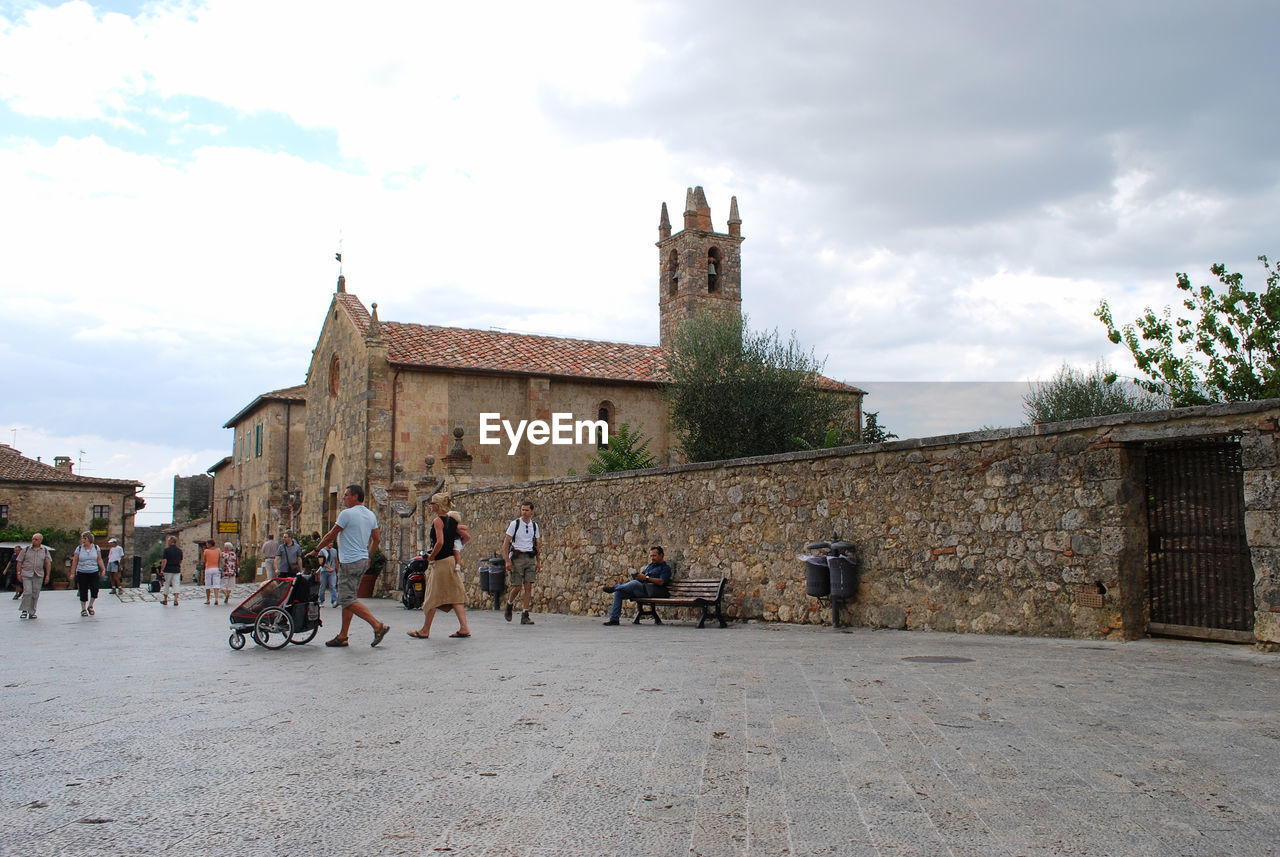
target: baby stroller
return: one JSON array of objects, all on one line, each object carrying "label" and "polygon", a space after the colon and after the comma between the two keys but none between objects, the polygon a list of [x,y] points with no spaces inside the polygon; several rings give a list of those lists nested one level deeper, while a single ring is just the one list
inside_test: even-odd
[{"label": "baby stroller", "polygon": [[313,574],[304,573],[294,577],[277,577],[267,582],[232,611],[230,618],[231,632],[228,642],[232,649],[239,650],[245,646],[246,634],[251,635],[256,644],[272,649],[279,649],[290,643],[301,645],[310,642],[316,635],[320,626],[320,607],[317,598],[319,588]]}]

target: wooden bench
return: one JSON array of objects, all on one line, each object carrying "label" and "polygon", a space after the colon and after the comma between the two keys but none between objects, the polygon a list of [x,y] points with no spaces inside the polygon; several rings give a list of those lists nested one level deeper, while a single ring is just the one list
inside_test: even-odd
[{"label": "wooden bench", "polygon": [[721,628],[727,627],[722,614],[722,602],[727,578],[717,579],[696,579],[674,580],[668,584],[666,597],[641,597],[634,599],[639,607],[633,623],[638,624],[644,616],[652,617],[657,625],[663,624],[655,609],[660,606],[673,607],[700,608],[702,612],[697,628],[703,628],[707,618],[717,619]]}]

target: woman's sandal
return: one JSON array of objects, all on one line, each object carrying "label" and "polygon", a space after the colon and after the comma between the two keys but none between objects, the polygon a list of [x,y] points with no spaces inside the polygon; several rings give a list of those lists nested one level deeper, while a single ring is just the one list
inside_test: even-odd
[{"label": "woman's sandal", "polygon": [[87,608],[89,616],[90,615],[91,616],[95,615],[94,610],[92,606],[91,606]]},{"label": "woman's sandal", "polygon": [[81,615],[82,617],[86,617],[88,616],[87,609],[83,608],[82,607]]},{"label": "woman's sandal", "polygon": [[407,635],[413,638],[418,639],[429,639],[429,634],[422,634],[415,630],[407,632]]},{"label": "woman's sandal", "polygon": [[455,638],[467,638],[471,636],[469,633],[463,633],[459,631],[449,635],[450,637]]}]

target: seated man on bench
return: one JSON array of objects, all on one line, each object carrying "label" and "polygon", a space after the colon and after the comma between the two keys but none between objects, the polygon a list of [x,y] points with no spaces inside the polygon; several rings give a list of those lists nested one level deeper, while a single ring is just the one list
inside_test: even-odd
[{"label": "seated man on bench", "polygon": [[672,576],[671,567],[664,561],[664,549],[656,545],[650,548],[649,553],[650,563],[642,570],[632,575],[632,579],[621,584],[604,586],[603,591],[614,595],[612,608],[609,618],[603,624],[607,626],[618,626],[623,600],[644,597],[665,597],[666,587]]}]

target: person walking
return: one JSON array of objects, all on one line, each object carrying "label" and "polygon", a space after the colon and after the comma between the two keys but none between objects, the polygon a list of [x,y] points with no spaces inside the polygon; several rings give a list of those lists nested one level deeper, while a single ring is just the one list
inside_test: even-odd
[{"label": "person walking", "polygon": [[100,548],[94,543],[92,533],[85,531],[80,534],[80,544],[74,551],[74,563],[76,571],[76,585],[82,607],[81,612],[82,617],[94,615],[94,605],[99,594],[101,577],[105,570]]},{"label": "person walking", "polygon": [[282,535],[276,554],[276,577],[295,577],[302,572],[301,563],[302,552],[301,547],[294,539],[293,534],[289,531],[285,531]]},{"label": "person walking", "polygon": [[278,544],[274,538],[273,534],[269,533],[261,548],[262,565],[267,579],[271,579],[275,577],[275,567],[278,548]]},{"label": "person walking", "polygon": [[338,594],[337,551],[330,546],[317,550],[316,555],[319,561],[319,574],[321,586],[317,600],[322,604],[325,599],[326,592],[331,592],[332,606],[336,607],[338,603]]},{"label": "person walking", "polygon": [[521,625],[535,624],[530,617],[532,585],[541,567],[541,540],[538,524],[532,520],[533,504],[526,500],[520,504],[520,516],[508,526],[504,540],[503,553],[509,580],[509,594],[504,613],[506,621],[512,621],[514,609],[513,603],[523,588],[523,610],[521,618]]},{"label": "person walking", "polygon": [[221,555],[221,588],[224,598],[224,604],[228,604],[232,593],[233,586],[237,582],[238,572],[238,558],[232,542],[225,542]]},{"label": "person walking", "polygon": [[428,553],[428,577],[423,601],[424,621],[422,628],[407,634],[416,639],[428,639],[430,630],[437,608],[452,609],[457,617],[459,624],[458,630],[449,636],[456,638],[467,638],[471,636],[466,617],[464,588],[455,560],[455,541],[468,541],[469,535],[459,533],[457,520],[449,516],[451,498],[449,494],[441,492],[430,497],[430,508],[435,515],[431,527]]},{"label": "person walking", "polygon": [[107,572],[112,594],[119,596],[123,595],[120,569],[124,556],[124,552],[115,537],[108,540],[109,548],[107,559]]},{"label": "person walking", "polygon": [[51,552],[43,543],[43,535],[35,532],[32,537],[30,546],[22,549],[18,559],[18,569],[23,585],[20,607],[20,619],[37,619],[36,613],[41,587],[48,584],[51,570]]},{"label": "person walking", "polygon": [[170,535],[167,540],[167,545],[162,554],[163,562],[162,570],[164,575],[163,596],[162,605],[168,605],[169,595],[172,594],[174,606],[178,606],[179,598],[179,589],[181,582],[181,567],[183,559],[183,553],[177,545],[177,537]]},{"label": "person walking", "polygon": [[339,555],[338,603],[342,610],[342,622],[339,634],[325,643],[326,647],[345,647],[349,645],[348,637],[351,620],[357,616],[367,622],[375,631],[371,647],[378,646],[390,629],[390,625],[380,623],[366,606],[359,602],[357,594],[361,577],[369,566],[371,553],[377,551],[381,543],[377,518],[373,511],[363,505],[364,491],[359,485],[352,484],[347,487],[342,496],[343,509],[339,514],[334,525],[308,555],[317,555],[318,551],[336,542]]},{"label": "person walking", "polygon": [[206,605],[217,604],[217,593],[221,586],[221,553],[213,540],[208,540],[205,544],[202,552],[203,580],[206,593]]},{"label": "person walking", "polygon": [[6,584],[12,587],[14,591],[13,600],[20,600],[22,593],[22,580],[19,565],[19,556],[21,548],[16,546],[11,552],[9,560],[5,570],[5,578]]}]

